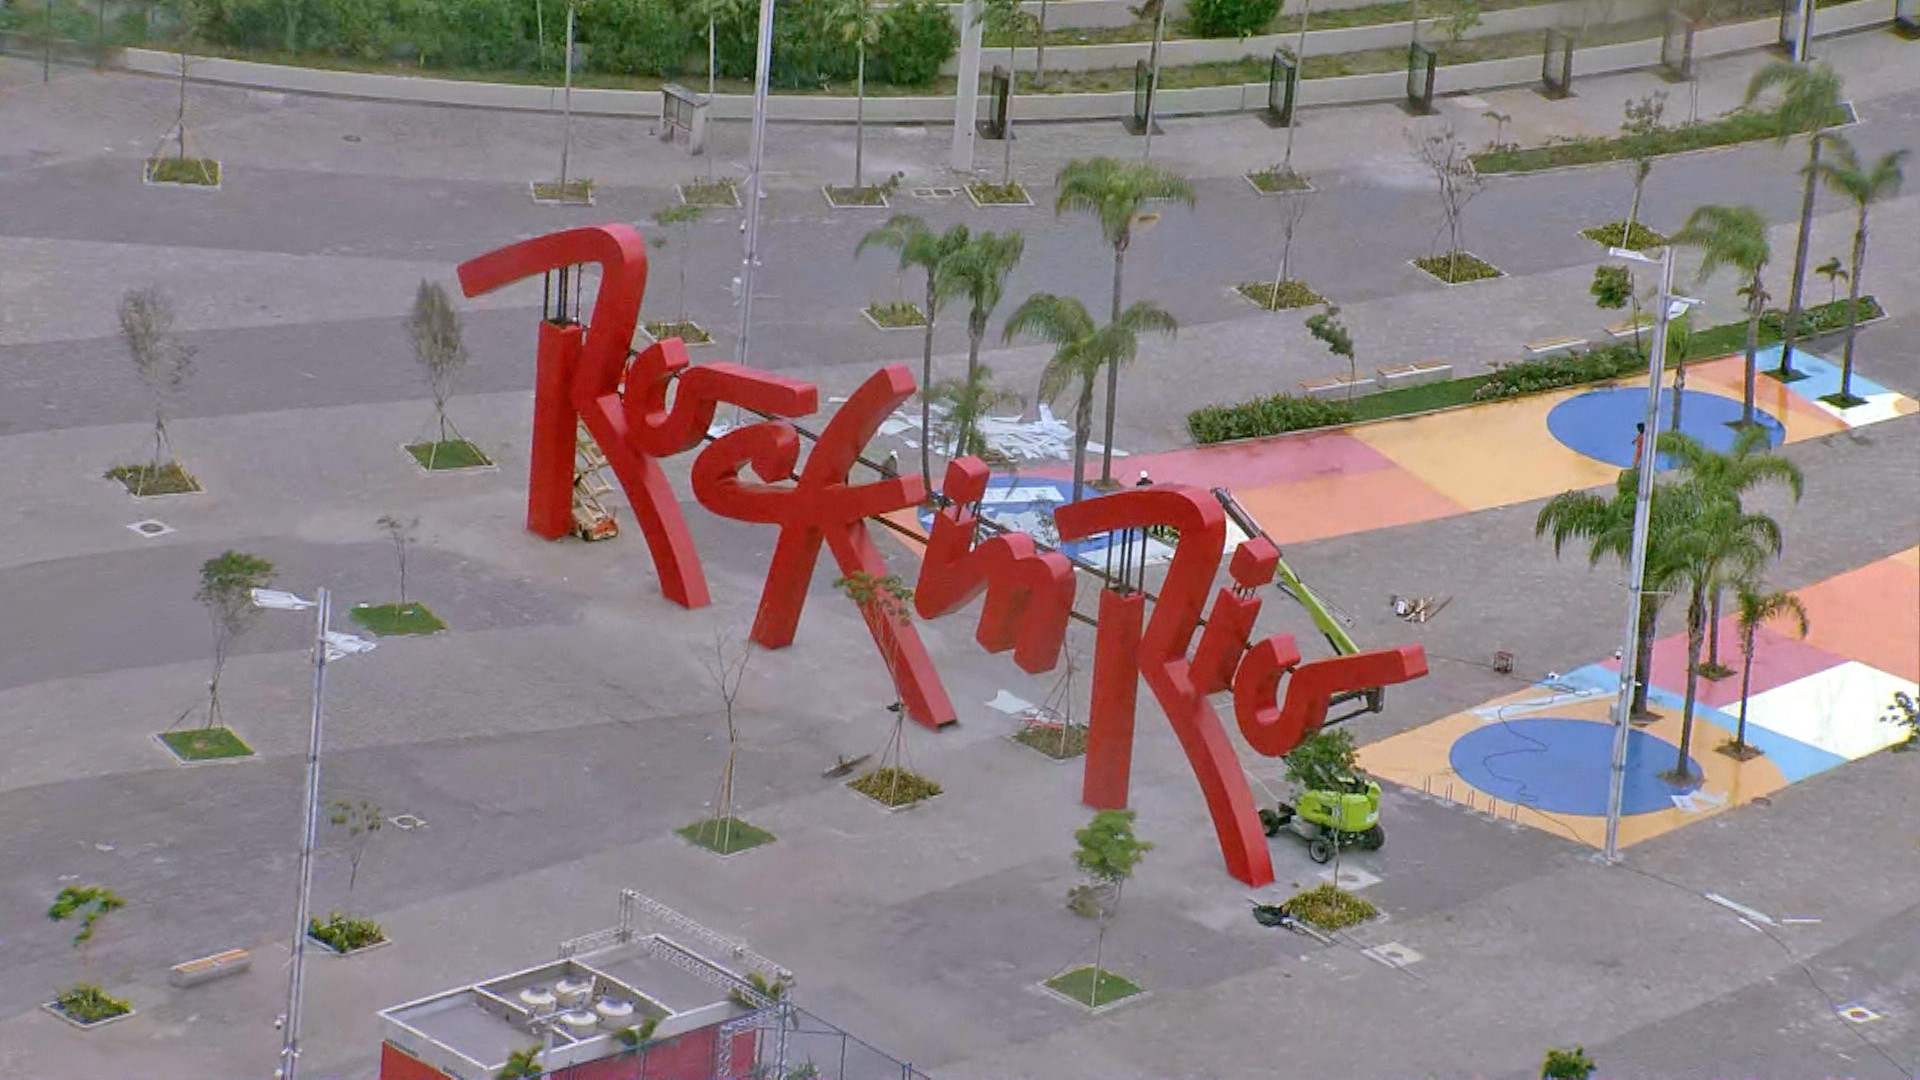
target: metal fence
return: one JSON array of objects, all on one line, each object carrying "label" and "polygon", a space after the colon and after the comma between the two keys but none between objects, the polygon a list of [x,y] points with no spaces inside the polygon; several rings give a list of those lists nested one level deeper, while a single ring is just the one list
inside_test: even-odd
[{"label": "metal fence", "polygon": [[614,1055],[538,1074],[544,1080],[931,1080],[928,1074],[880,1050],[817,1015],[784,1002],[722,1025],[712,1043],[692,1053],[685,1037],[659,1046],[640,1045]]}]

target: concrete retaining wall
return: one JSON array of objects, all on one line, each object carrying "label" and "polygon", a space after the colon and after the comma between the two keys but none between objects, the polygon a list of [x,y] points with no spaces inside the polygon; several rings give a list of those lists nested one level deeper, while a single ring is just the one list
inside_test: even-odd
[{"label": "concrete retaining wall", "polygon": [[[1232,61],[1251,56],[1268,57],[1280,46],[1293,50],[1298,34],[1280,33],[1237,39],[1178,39],[1162,42],[1161,63],[1167,66]],[[1322,56],[1408,46],[1412,36],[1411,21],[1369,26],[1311,31],[1306,36],[1305,55]],[[1462,35],[1465,39],[1567,26],[1578,26],[1585,3],[1581,0],[1566,0],[1485,14],[1480,25]],[[1076,71],[1130,68],[1151,56],[1151,42],[1130,42],[1113,44],[1049,46],[1045,52],[1049,71]],[[1615,0],[1610,21],[1623,22],[1657,17],[1666,9],[1665,0]],[[1036,70],[1036,52],[1030,48],[1012,49],[1015,64],[1022,73]],[[1002,47],[984,51],[983,67],[1005,66],[1010,51]],[[1437,20],[1422,20],[1425,40],[1438,40],[1445,35]],[[957,57],[943,66],[942,73],[952,75],[958,68]]]},{"label": "concrete retaining wall", "polygon": [[[195,81],[256,89],[413,103],[546,112],[560,108],[561,91],[557,88],[312,69],[212,58],[195,59],[189,74]],[[1123,118],[1131,113],[1132,94],[1120,93],[1019,95],[1012,109],[1016,122]],[[1267,86],[1263,83],[1162,90],[1158,110],[1160,116],[1219,114],[1265,107]],[[1529,84],[1540,77],[1541,56],[1537,55],[1443,67],[1436,74],[1436,94]],[[1406,88],[1403,71],[1303,81],[1299,104],[1309,106],[1400,100]],[[1660,41],[1651,39],[1576,51],[1574,62],[1576,88],[1580,79],[1657,64]],[[867,118],[876,123],[951,124],[954,106],[951,96],[868,97]],[[1694,39],[1696,60],[1770,45],[1777,39],[1777,18],[1701,30]],[[574,90],[574,110],[581,114],[656,119],[662,104],[658,91]],[[771,120],[851,123],[856,108],[854,98],[776,94],[769,102]],[[1858,0],[1821,13],[1816,38],[1891,22],[1894,0]],[[151,50],[127,49],[117,63],[125,70],[164,77],[177,73],[177,56]],[[712,106],[713,119],[749,119],[751,96],[719,95]],[[989,105],[983,94],[980,116]]]},{"label": "concrete retaining wall", "polygon": [[[1048,29],[1081,28],[1092,29],[1125,26],[1137,21],[1130,8],[1139,6],[1139,0],[1050,0],[1046,3]],[[1313,11],[1347,10],[1377,4],[1383,0],[1313,0]],[[1171,0],[1168,7],[1169,26],[1175,25],[1186,16],[1185,0]],[[1041,9],[1040,0],[1022,0],[1022,10],[1038,19]],[[1285,0],[1282,11],[1296,14],[1300,0]],[[956,25],[961,17],[959,3],[952,4]]]}]

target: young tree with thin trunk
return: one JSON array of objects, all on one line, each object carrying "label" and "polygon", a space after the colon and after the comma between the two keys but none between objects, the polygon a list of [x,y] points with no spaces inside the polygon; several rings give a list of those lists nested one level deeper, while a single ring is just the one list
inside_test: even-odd
[{"label": "young tree with thin trunk", "polygon": [[[933,386],[933,341],[938,309],[956,292],[949,282],[947,269],[953,255],[970,241],[966,225],[954,225],[945,234],[935,233],[919,216],[893,215],[883,227],[867,233],[857,244],[856,257],[870,246],[886,247],[897,252],[901,272],[916,268],[923,272],[925,283],[925,324],[923,336],[923,367],[920,385],[924,388]],[[930,464],[931,400],[922,394],[920,458],[923,482],[928,492],[935,491]]]},{"label": "young tree with thin trunk", "polygon": [[652,217],[655,223],[665,228],[672,228],[677,232],[679,241],[675,253],[677,283],[674,328],[677,333],[684,333],[686,326],[686,282],[687,264],[690,251],[690,226],[702,216],[705,208],[699,205],[683,203],[665,208],[656,212]]},{"label": "young tree with thin trunk", "polygon": [[1350,371],[1347,401],[1351,402],[1353,395],[1353,384],[1357,379],[1356,356],[1350,332],[1339,320],[1340,308],[1330,304],[1325,310],[1306,319],[1305,326],[1313,337],[1325,344],[1332,353],[1348,360]]},{"label": "young tree with thin trunk", "polygon": [[1104,938],[1111,920],[1117,914],[1124,886],[1140,862],[1155,845],[1135,837],[1133,829],[1136,812],[1130,809],[1098,811],[1087,827],[1076,831],[1075,865],[1104,888],[1111,891],[1112,902],[1099,905],[1100,916],[1090,1006],[1098,1007],[1100,979],[1104,976],[1103,963]]},{"label": "young tree with thin trunk", "polygon": [[1766,235],[1765,218],[1749,207],[1710,205],[1697,208],[1670,241],[1677,245],[1701,248],[1702,260],[1697,277],[1703,281],[1724,265],[1739,271],[1746,281],[1748,321],[1742,419],[1743,427],[1754,423],[1759,328],[1767,297],[1762,276],[1771,254]]},{"label": "young tree with thin trunk", "polygon": [[1626,102],[1621,130],[1634,141],[1630,142],[1634,166],[1633,191],[1629,212],[1622,234],[1621,247],[1632,247],[1632,230],[1638,223],[1645,185],[1657,156],[1653,147],[1653,137],[1661,130],[1667,95],[1665,91],[1656,91],[1640,99]]},{"label": "young tree with thin trunk", "polygon": [[148,395],[153,423],[153,456],[134,493],[143,495],[146,482],[173,460],[166,420],[174,398],[191,375],[195,349],[182,341],[175,329],[175,311],[169,298],[156,287],[129,291],[123,298],[119,310],[122,335],[135,371]]},{"label": "young tree with thin trunk", "polygon": [[1840,388],[1831,403],[1843,408],[1862,403],[1851,391],[1864,260],[1867,251],[1869,211],[1874,203],[1894,197],[1903,181],[1902,164],[1909,151],[1903,149],[1889,152],[1869,164],[1861,161],[1850,144],[1835,136],[1833,156],[1813,166],[1830,189],[1850,200],[1856,208],[1857,216],[1849,271],[1842,271],[1849,283],[1849,298]]},{"label": "young tree with thin trunk", "polygon": [[1001,135],[1003,146],[1003,186],[1012,183],[1011,166],[1014,144],[1012,104],[1016,101],[1017,71],[1017,48],[1022,35],[1032,33],[1043,57],[1044,43],[1042,39],[1044,30],[1035,18],[1025,13],[1020,0],[985,0],[978,16],[988,33],[1006,37],[1008,44],[1008,106],[1004,131]]},{"label": "young tree with thin trunk", "polygon": [[930,794],[939,794],[939,786],[913,773],[907,754],[906,713],[899,684],[897,630],[911,622],[914,591],[895,574],[876,576],[858,570],[834,581],[834,587],[846,594],[855,604],[876,641],[882,643],[881,652],[893,700],[886,708],[893,714],[892,729],[874,767],[853,782],[856,789],[893,807],[928,796],[902,798],[902,783],[930,789]]},{"label": "young tree with thin trunk", "polygon": [[1844,117],[1841,106],[1842,80],[1827,64],[1797,64],[1779,60],[1757,71],[1748,84],[1745,101],[1748,107],[1778,91],[1779,100],[1773,111],[1776,145],[1783,146],[1797,134],[1808,133],[1808,161],[1805,167],[1801,208],[1788,305],[1783,323],[1781,363],[1776,373],[1783,378],[1792,378],[1791,358],[1798,339],[1816,190],[1819,182],[1821,152],[1829,140],[1826,130]]},{"label": "young tree with thin trunk", "polygon": [[704,662],[705,670],[722,704],[727,740],[727,752],[715,798],[712,819],[701,824],[702,829],[710,827],[718,834],[718,851],[730,853],[736,819],[734,808],[734,783],[741,735],[737,722],[737,706],[751,654],[751,646],[747,641],[716,630],[711,643],[711,650]]},{"label": "young tree with thin trunk", "polygon": [[131,1007],[128,1003],[113,997],[87,978],[91,948],[105,916],[126,906],[126,900],[108,887],[90,884],[64,886],[46,912],[48,918],[59,924],[78,918],[81,924],[72,939],[72,946],[80,953],[83,981],[62,992],[53,1004],[77,1023],[89,1024],[125,1014]]},{"label": "young tree with thin trunk", "polygon": [[384,824],[383,812],[380,806],[368,800],[335,799],[328,802],[328,825],[340,835],[350,867],[348,902],[349,908],[357,879],[358,870],[374,838]]},{"label": "young tree with thin trunk", "polygon": [[272,562],[244,553],[230,550],[202,565],[200,584],[194,598],[208,611],[212,632],[214,656],[208,687],[209,698],[205,729],[222,728],[219,689],[224,666],[237,639],[253,624],[259,610],[253,603],[252,590],[268,587],[273,580],[274,568]]},{"label": "young tree with thin trunk", "polygon": [[857,70],[856,137],[855,170],[853,188],[857,191],[863,190],[864,116],[865,63],[868,48],[879,42],[882,26],[882,10],[874,0],[838,0],[833,10],[832,20],[843,40],[855,46]]},{"label": "young tree with thin trunk", "polygon": [[[1302,190],[1281,195],[1280,202],[1281,250],[1272,295],[1274,309],[1278,310],[1281,288],[1293,279],[1290,272],[1290,255],[1297,231],[1311,205],[1312,193]],[[1282,166],[1289,171],[1291,166]]]},{"label": "young tree with thin trunk", "polygon": [[1813,272],[1827,279],[1830,287],[1830,303],[1837,303],[1837,288],[1840,281],[1848,280],[1850,276],[1845,268],[1845,264],[1839,256],[1832,256],[1825,262],[1814,268]]},{"label": "young tree with thin trunk", "polygon": [[1423,138],[1415,138],[1410,130],[1408,138],[1420,161],[1434,177],[1443,210],[1442,230],[1448,235],[1447,279],[1453,281],[1459,278],[1458,261],[1464,250],[1464,214],[1468,205],[1484,188],[1484,179],[1473,169],[1470,153],[1449,125]]},{"label": "young tree with thin trunk", "polygon": [[460,316],[443,284],[423,279],[417,291],[410,319],[410,333],[414,356],[424,373],[433,399],[439,435],[427,467],[432,468],[431,457],[450,437],[449,433],[458,434],[447,419],[446,402],[451,394],[454,381],[469,359],[463,340]]},{"label": "young tree with thin trunk", "polygon": [[1162,309],[1145,301],[1135,302],[1110,323],[1097,327],[1079,299],[1043,293],[1031,296],[1009,317],[1002,339],[1007,341],[1026,333],[1054,345],[1056,350],[1042,372],[1037,399],[1051,402],[1077,380],[1079,385],[1074,414],[1073,490],[1069,501],[1079,502],[1084,484],[1086,451],[1091,435],[1094,390],[1104,368],[1112,386],[1112,371],[1132,361],[1137,354],[1139,334],[1147,332],[1175,335],[1178,321]]},{"label": "young tree with thin trunk", "polygon": [[398,607],[404,609],[407,605],[407,567],[410,547],[416,538],[419,521],[418,517],[403,518],[393,515],[383,515],[375,521],[394,545],[398,566]]},{"label": "young tree with thin trunk", "polygon": [[1008,280],[1018,265],[1024,251],[1024,239],[1018,231],[999,234],[989,232],[975,235],[952,255],[945,271],[954,295],[966,298],[969,306],[968,321],[969,348],[966,381],[971,383],[980,364],[979,355],[992,312],[1003,297]]},{"label": "young tree with thin trunk", "polygon": [[1757,578],[1738,583],[1736,593],[1738,610],[1737,623],[1742,661],[1742,672],[1738,723],[1735,737],[1731,744],[1733,756],[1744,759],[1758,750],[1747,746],[1745,736],[1752,671],[1759,627],[1777,619],[1788,618],[1797,629],[1797,637],[1805,638],[1810,628],[1807,611],[1798,597],[1789,592],[1776,590],[1762,592]]},{"label": "young tree with thin trunk", "polygon": [[[1766,515],[1743,512],[1736,502],[1709,501],[1703,510],[1674,540],[1687,591],[1687,660],[1681,734],[1672,778],[1684,782],[1691,777],[1690,758],[1694,713],[1707,624],[1708,594],[1755,575],[1766,560],[1778,554],[1782,546],[1778,524]],[[1661,440],[1663,450],[1669,450],[1668,441],[1687,439],[1670,433]]]},{"label": "young tree with thin trunk", "polygon": [[[1114,254],[1114,275],[1109,322],[1119,324],[1122,315],[1124,264],[1135,226],[1145,219],[1144,207],[1151,201],[1179,202],[1191,207],[1197,200],[1191,183],[1174,173],[1149,164],[1127,164],[1105,157],[1071,161],[1057,175],[1056,215],[1070,210],[1093,214]],[[1117,401],[1118,365],[1108,369],[1100,485],[1113,487],[1111,463]]]}]

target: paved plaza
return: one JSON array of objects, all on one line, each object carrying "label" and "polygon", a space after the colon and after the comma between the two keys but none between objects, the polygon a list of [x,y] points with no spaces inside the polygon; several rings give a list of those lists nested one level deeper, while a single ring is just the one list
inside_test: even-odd
[{"label": "paved plaza", "polygon": [[[580,119],[574,155],[599,187],[593,209],[535,207],[525,187],[558,157],[552,118],[193,87],[198,141],[227,171],[217,193],[142,186],[139,163],[171,118],[170,83],[0,57],[0,878],[0,1080],[226,1080],[270,1075],[281,1040],[310,694],[307,620],[264,612],[221,676],[226,721],[258,754],[236,762],[179,765],[154,737],[205,700],[210,645],[194,591],[203,562],[232,549],[271,559],[280,589],[331,589],[338,608],[393,600],[395,559],[377,517],[419,516],[406,587],[449,624],[330,667],[323,796],[376,802],[388,818],[354,875],[350,904],[387,928],[389,948],[308,962],[303,1076],[366,1080],[379,1074],[379,1010],[553,960],[560,942],[613,924],[621,889],[640,890],[793,970],[796,1003],[939,1080],[1179,1078],[1531,1079],[1546,1047],[1583,1045],[1611,1080],[1900,1078],[1920,1067],[1920,755],[1882,752],[1898,732],[1864,715],[1920,680],[1920,186],[1876,206],[1869,282],[1889,315],[1859,332],[1856,410],[1829,407],[1839,336],[1809,341],[1802,384],[1762,379],[1758,404],[1775,450],[1805,472],[1804,498],[1755,492],[1786,538],[1767,580],[1808,605],[1810,635],[1762,631],[1748,714],[1765,757],[1740,763],[1713,751],[1735,719],[1738,677],[1704,685],[1693,788],[1665,787],[1685,662],[1682,601],[1667,605],[1653,664],[1655,722],[1637,732],[1623,863],[1596,860],[1624,571],[1533,535],[1546,496],[1612,485],[1632,452],[1633,382],[1559,390],[1492,405],[1208,448],[1188,445],[1185,414],[1343,371],[1292,313],[1260,314],[1231,287],[1274,272],[1275,215],[1238,174],[1276,159],[1282,136],[1249,117],[1169,118],[1153,156],[1194,180],[1198,206],[1168,210],[1129,252],[1127,287],[1179,316],[1178,338],[1148,343],[1122,382],[1115,476],[1232,489],[1365,648],[1422,645],[1432,670],[1348,725],[1384,787],[1385,847],[1342,855],[1343,879],[1386,915],[1322,943],[1250,916],[1333,874],[1285,836],[1273,840],[1274,885],[1253,891],[1228,876],[1193,770],[1151,695],[1142,694],[1130,803],[1153,844],[1105,938],[1104,962],[1148,994],[1092,1015],[1039,986],[1094,957],[1095,924],[1067,909],[1083,774],[1011,740],[1020,723],[990,701],[1061,702],[1060,672],[1032,675],[974,643],[975,607],[918,627],[960,715],[945,731],[906,726],[909,762],[945,788],[930,804],[890,814],[824,773],[887,742],[893,693],[859,613],[818,569],[795,645],[752,652],[740,697],[737,811],[778,841],[722,860],[673,834],[708,813],[728,748],[709,658],[753,623],[776,530],[716,517],[691,498],[689,453],[664,462],[708,574],[711,608],[668,603],[624,501],[616,540],[544,542],[525,529],[539,284],[460,301],[472,361],[447,408],[497,468],[429,475],[402,449],[434,426],[405,330],[415,287],[503,244],[570,226],[648,220],[707,167],[741,175],[747,126],[717,124],[712,162],[690,160],[629,121]],[[1493,179],[1470,213],[1470,245],[1508,277],[1445,288],[1412,269],[1440,214],[1401,132],[1452,124],[1477,144],[1503,109],[1519,142],[1616,127],[1618,102],[1667,84],[1635,73],[1590,81],[1565,102],[1505,89],[1416,121],[1390,105],[1309,112],[1297,156],[1319,190],[1293,259],[1352,325],[1365,368],[1441,358],[1466,375],[1519,357],[1526,341],[1603,330],[1586,287],[1600,253],[1578,230],[1624,216],[1630,165]],[[818,187],[848,170],[850,132],[799,123],[771,129],[765,245],[749,363],[818,384],[824,416],[884,362],[919,363],[919,337],[867,328],[863,304],[916,295],[884,252],[852,255],[880,214],[828,211]],[[1041,205],[1007,211],[908,198],[897,209],[1028,237],[1008,297],[1049,289],[1104,307],[1113,262],[1091,221],[1052,215],[1053,173],[1072,157],[1140,152],[1114,122],[1029,128],[1015,165]],[[173,296],[197,366],[168,430],[203,492],[136,500],[100,473],[142,453],[152,434],[115,315],[124,291],[157,283]],[[1700,202],[1745,202],[1766,215],[1782,294],[1798,208],[1800,146],[1753,144],[1659,161],[1644,219],[1670,231]],[[1920,144],[1920,46],[1873,32],[1826,45],[1847,76],[1862,156]],[[694,361],[737,359],[738,212],[690,225],[688,313],[715,333]],[[867,134],[868,169],[946,184],[944,130],[878,127]],[[64,884],[105,883],[126,899],[83,959],[44,911]],[[1688,370],[1688,430],[1722,442],[1743,364],[1730,356]],[[81,1032],[40,1006],[83,975],[135,1004],[127,1020]],[[169,986],[168,966],[235,947],[253,952],[252,970],[201,987]],[[1698,82],[1702,114],[1729,108],[1764,55],[1716,60]],[[1326,651],[1304,610],[1267,589],[1258,634],[1295,633],[1310,659]],[[315,911],[348,906],[350,860],[330,833],[316,868]],[[1852,241],[1851,207],[1823,193],[1812,242],[1815,263]],[[1029,398],[1047,350],[997,344],[983,358]],[[1740,315],[1728,273],[1697,285],[1690,251],[1680,273],[1714,324]],[[671,317],[677,238],[654,250],[645,317]],[[1065,702],[1084,716],[1094,633],[1075,625]],[[1056,498],[1071,468],[1053,458],[1021,464],[1029,501]],[[867,448],[915,472],[918,432],[902,419]],[[1232,739],[1263,805],[1285,768]],[[911,581],[921,545],[874,528],[889,567]],[[938,366],[964,365],[964,319],[942,317]],[[1450,598],[1429,622],[1396,618],[1392,596]]]}]

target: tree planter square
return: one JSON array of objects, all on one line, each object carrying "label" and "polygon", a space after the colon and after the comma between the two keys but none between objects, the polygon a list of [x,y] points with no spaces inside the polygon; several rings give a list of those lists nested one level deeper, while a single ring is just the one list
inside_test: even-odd
[{"label": "tree planter square", "polygon": [[[890,813],[905,810],[924,804],[943,793],[939,784],[910,771],[889,766],[885,769],[875,769],[847,783],[847,788]],[[896,804],[886,801],[887,788],[890,779],[880,774],[897,770],[901,775],[901,786],[908,789],[903,795],[908,795],[918,788],[919,792]],[[881,792],[877,795],[869,792],[868,787],[872,787]]]},{"label": "tree planter square", "polygon": [[655,342],[677,337],[688,347],[697,347],[712,344],[712,337],[707,330],[691,319],[676,321],[655,321],[643,323],[642,329],[648,338]]},{"label": "tree planter square", "polygon": [[1288,279],[1280,283],[1277,292],[1273,281],[1243,282],[1234,288],[1235,295],[1265,311],[1281,311],[1313,306],[1327,302],[1325,298],[1313,290],[1304,279]]},{"label": "tree planter square", "polygon": [[996,184],[987,182],[976,182],[966,185],[967,195],[976,207],[1030,207],[1036,205],[1029,192],[1019,183]]},{"label": "tree planter square", "polygon": [[737,208],[741,206],[737,186],[731,179],[708,181],[692,181],[675,186],[676,193],[683,204],[706,207],[727,208]]},{"label": "tree planter square", "polygon": [[104,477],[118,481],[130,496],[142,499],[200,493],[204,490],[195,477],[188,473],[176,462],[168,462],[155,469],[145,464],[116,466],[104,473]]},{"label": "tree planter square", "polygon": [[1097,1015],[1126,1002],[1139,1000],[1147,996],[1147,992],[1135,983],[1104,968],[1098,970],[1098,997],[1094,995],[1096,973],[1092,966],[1088,965],[1059,974],[1039,984],[1040,988],[1049,995]]},{"label": "tree planter square", "polygon": [[159,733],[153,737],[182,765],[196,765],[243,760],[255,756],[255,752],[236,733],[225,727],[217,727]]},{"label": "tree planter square", "polygon": [[1275,196],[1299,193],[1310,193],[1317,190],[1303,175],[1296,172],[1285,172],[1276,168],[1243,173],[1243,179],[1261,196]]},{"label": "tree planter square", "polygon": [[393,943],[391,938],[383,936],[381,940],[346,951],[341,951],[323,939],[316,937],[311,932],[307,935],[309,943],[330,955],[341,958],[347,958],[385,947]]},{"label": "tree planter square", "polygon": [[723,836],[718,819],[709,818],[676,829],[675,834],[692,846],[700,849],[720,858],[732,858],[775,841],[775,835],[740,818],[732,817],[730,829]]},{"label": "tree planter square", "polygon": [[540,205],[594,206],[593,183],[592,179],[568,180],[564,185],[557,181],[533,181],[529,183],[530,194],[533,202]]},{"label": "tree planter square", "polygon": [[1056,764],[1063,765],[1072,764],[1086,753],[1087,727],[1076,724],[1062,727],[1051,727],[1043,725],[1028,725],[1006,737],[1011,741],[1022,746]]},{"label": "tree planter square", "polygon": [[146,159],[143,164],[142,183],[151,186],[163,186],[210,191],[219,191],[222,185],[223,173],[219,160],[198,158],[155,157]]},{"label": "tree planter square", "polygon": [[885,189],[875,186],[860,187],[825,185],[821,189],[829,206],[835,209],[885,209],[891,206]]},{"label": "tree planter square", "polygon": [[888,304],[871,303],[861,310],[861,316],[869,324],[880,331],[913,330],[923,330],[926,324],[924,314],[918,305],[907,300]]},{"label": "tree planter square", "polygon": [[138,1011],[129,1004],[119,999],[111,999],[117,1004],[125,1006],[124,1010],[113,1015],[91,1020],[84,1020],[69,1013],[59,1000],[43,1003],[41,1007],[72,1026],[85,1030],[92,1030],[136,1015]]},{"label": "tree planter square", "polygon": [[446,623],[423,604],[411,602],[407,604],[356,605],[348,612],[354,623],[379,636],[432,635],[446,630]]},{"label": "tree planter square", "polygon": [[1505,276],[1503,271],[1469,252],[1458,252],[1456,271],[1458,277],[1452,280],[1447,277],[1449,258],[1448,254],[1410,260],[1410,264],[1427,276],[1449,286],[1470,284],[1485,280],[1494,280]]},{"label": "tree planter square", "polygon": [[497,471],[498,466],[474,444],[465,440],[448,440],[437,443],[430,441],[404,445],[402,449],[424,472],[435,473]]}]

